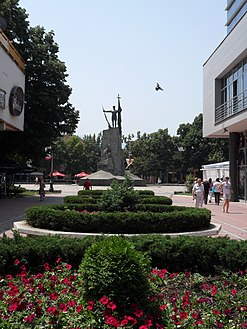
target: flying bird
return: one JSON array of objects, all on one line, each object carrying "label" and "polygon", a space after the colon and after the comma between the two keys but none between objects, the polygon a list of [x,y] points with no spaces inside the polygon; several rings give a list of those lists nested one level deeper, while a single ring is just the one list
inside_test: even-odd
[{"label": "flying bird", "polygon": [[163,88],[158,84],[160,83],[157,83],[155,89],[156,91],[160,91],[159,90],[163,91]]}]

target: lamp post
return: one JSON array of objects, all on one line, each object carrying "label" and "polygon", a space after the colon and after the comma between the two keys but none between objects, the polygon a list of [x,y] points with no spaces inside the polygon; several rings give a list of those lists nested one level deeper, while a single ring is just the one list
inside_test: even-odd
[{"label": "lamp post", "polygon": [[49,190],[50,192],[54,192],[53,183],[53,176],[54,166],[53,151],[51,147],[51,162],[50,177],[50,186]]}]

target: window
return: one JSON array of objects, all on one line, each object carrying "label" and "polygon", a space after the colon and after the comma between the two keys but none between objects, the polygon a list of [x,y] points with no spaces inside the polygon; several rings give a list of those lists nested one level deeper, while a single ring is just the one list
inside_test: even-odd
[{"label": "window", "polygon": [[5,108],[5,98],[6,92],[4,90],[0,89],[0,110],[4,110]]}]

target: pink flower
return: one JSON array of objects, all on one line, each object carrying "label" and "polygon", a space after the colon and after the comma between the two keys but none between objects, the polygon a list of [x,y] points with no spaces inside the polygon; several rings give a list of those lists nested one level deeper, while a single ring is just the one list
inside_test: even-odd
[{"label": "pink flower", "polygon": [[68,264],[66,264],[66,267],[69,271],[72,267],[72,265]]},{"label": "pink flower", "polygon": [[61,258],[58,258],[56,261],[56,263],[59,263],[61,260]]},{"label": "pink flower", "polygon": [[235,296],[237,293],[237,291],[238,290],[234,289],[232,291],[232,296]]},{"label": "pink flower", "polygon": [[20,264],[20,260],[16,259],[14,262],[15,265],[19,265]]}]

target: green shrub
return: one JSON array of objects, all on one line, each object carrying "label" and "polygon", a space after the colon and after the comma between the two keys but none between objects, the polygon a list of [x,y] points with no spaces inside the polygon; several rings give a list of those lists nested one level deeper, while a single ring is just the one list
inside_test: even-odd
[{"label": "green shrub", "polygon": [[187,189],[188,194],[189,193],[192,193],[192,189],[194,185],[195,180],[195,176],[191,174],[190,174],[186,176],[185,185]]},{"label": "green shrub", "polygon": [[155,195],[154,191],[150,190],[138,190],[138,192],[141,197],[150,196],[154,196]]},{"label": "green shrub", "polygon": [[[188,271],[212,275],[219,274],[223,271],[230,271],[235,272],[247,270],[247,240],[242,241],[232,240],[226,237],[182,237],[172,238],[165,236],[150,234],[148,235],[141,235],[125,238],[134,244],[136,249],[149,255],[152,266],[160,269],[165,268],[170,272],[181,272]],[[7,237],[0,239],[0,275],[15,274],[18,269],[14,264],[15,259],[21,260],[32,273],[43,271],[43,264],[47,262],[52,266],[56,263],[57,258],[61,257],[63,261],[70,264],[77,269],[83,258],[85,250],[95,242],[105,239],[103,235],[95,237],[89,237],[81,239],[42,236],[44,237],[29,237],[25,238],[15,234],[13,239]]]},{"label": "green shrub", "polygon": [[136,251],[131,243],[122,237],[108,237],[101,241],[91,245],[85,253],[83,260],[80,267],[80,271],[84,289],[83,293],[84,297],[87,301],[100,299],[103,296],[107,296],[123,309],[130,307],[131,304],[141,302],[143,307],[145,307],[148,301],[148,295],[150,292],[150,287],[147,278],[148,271],[150,268],[150,264],[146,257],[144,257],[143,253]]},{"label": "green shrub", "polygon": [[107,189],[107,190],[103,192],[100,203],[101,209],[104,211],[110,212],[114,211],[133,210],[139,202],[139,193],[133,189],[132,182],[129,177],[126,176],[124,182],[121,183],[116,180],[115,179],[111,185],[111,189]]},{"label": "green shrub", "polygon": [[104,191],[105,190],[81,190],[79,191],[78,192],[78,196],[91,197],[97,198],[101,197],[101,196]]},{"label": "green shrub", "polygon": [[82,204],[95,204],[99,203],[100,198],[91,197],[89,196],[67,196],[65,197],[64,198],[64,203],[77,204],[75,203]]},{"label": "green shrub", "polygon": [[74,210],[58,210],[58,207],[53,208],[45,206],[38,206],[26,209],[26,222],[34,227],[43,228],[60,231],[92,233],[120,234],[174,233],[196,231],[210,228],[211,213],[208,209],[194,208],[173,207],[173,211],[169,212],[147,212],[139,211],[133,212],[129,211],[119,212],[89,212],[83,209],[81,212]]},{"label": "green shrub", "polygon": [[159,204],[172,205],[172,199],[168,197],[164,196],[159,196],[147,197],[147,196],[141,199],[141,203],[146,204]]}]

